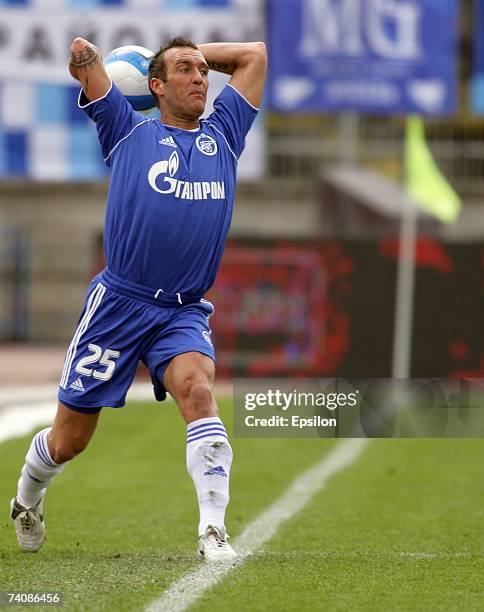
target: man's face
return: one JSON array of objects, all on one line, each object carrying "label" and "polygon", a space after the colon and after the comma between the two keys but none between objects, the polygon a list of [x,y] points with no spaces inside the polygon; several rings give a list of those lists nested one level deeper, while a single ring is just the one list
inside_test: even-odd
[{"label": "man's face", "polygon": [[160,103],[162,111],[181,116],[198,119],[204,112],[208,87],[208,75],[209,69],[204,57],[200,51],[187,47],[177,47],[169,49],[165,52],[166,79],[164,83],[162,99]]}]

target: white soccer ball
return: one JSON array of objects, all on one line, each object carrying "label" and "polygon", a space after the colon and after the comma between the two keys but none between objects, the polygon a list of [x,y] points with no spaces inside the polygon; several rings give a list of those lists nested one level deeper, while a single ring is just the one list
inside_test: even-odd
[{"label": "white soccer ball", "polygon": [[104,60],[104,64],[108,73],[113,81],[135,110],[143,113],[147,113],[153,110],[156,106],[156,101],[149,89],[148,80],[148,72],[150,63],[154,53],[148,49],[135,45],[129,45],[115,48]]}]

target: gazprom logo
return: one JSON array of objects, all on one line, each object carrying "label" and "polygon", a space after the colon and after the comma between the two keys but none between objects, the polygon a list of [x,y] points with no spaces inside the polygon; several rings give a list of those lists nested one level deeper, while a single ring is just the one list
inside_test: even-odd
[{"label": "gazprom logo", "polygon": [[[179,157],[177,151],[173,151],[168,160],[161,160],[152,165],[148,174],[148,181],[151,188],[158,193],[163,194],[173,194],[173,197],[184,199],[196,200],[217,199],[225,199],[225,183],[222,181],[201,181],[197,182],[185,181],[175,178],[179,168]],[[159,177],[163,175],[163,180],[159,186]]]},{"label": "gazprom logo", "polygon": [[154,163],[150,169],[148,176],[148,180],[152,188],[160,193],[168,193],[171,191],[161,190],[156,186],[156,181],[157,177],[161,174],[166,174],[168,171],[172,178],[177,171],[179,166],[179,159],[178,155],[175,150],[170,156],[168,161],[164,160]]},{"label": "gazprom logo", "polygon": [[168,171],[171,177],[173,177],[176,173],[178,169],[179,165],[179,159],[178,154],[177,152],[173,152],[170,157],[168,161]]}]

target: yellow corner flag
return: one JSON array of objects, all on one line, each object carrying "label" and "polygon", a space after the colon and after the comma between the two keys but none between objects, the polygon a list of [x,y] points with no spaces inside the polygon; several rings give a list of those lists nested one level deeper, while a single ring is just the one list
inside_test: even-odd
[{"label": "yellow corner flag", "polygon": [[455,222],[461,209],[461,199],[440,171],[435,162],[426,142],[423,122],[420,116],[413,115],[408,117],[406,127],[405,160],[406,187],[409,195],[417,205],[443,222],[448,223]]}]

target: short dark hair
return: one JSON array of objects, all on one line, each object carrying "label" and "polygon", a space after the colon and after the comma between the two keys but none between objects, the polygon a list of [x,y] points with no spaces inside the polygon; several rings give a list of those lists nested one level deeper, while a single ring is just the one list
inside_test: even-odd
[{"label": "short dark hair", "polygon": [[[160,48],[153,57],[150,63],[148,76],[149,84],[152,78],[158,78],[166,82],[167,74],[167,69],[164,55],[166,51],[172,48],[187,47],[194,49],[198,49],[197,45],[190,40],[181,36],[177,36],[169,41],[168,43]],[[157,97],[149,85],[151,92],[155,98],[158,103]]]}]

